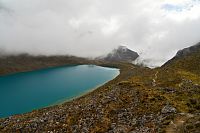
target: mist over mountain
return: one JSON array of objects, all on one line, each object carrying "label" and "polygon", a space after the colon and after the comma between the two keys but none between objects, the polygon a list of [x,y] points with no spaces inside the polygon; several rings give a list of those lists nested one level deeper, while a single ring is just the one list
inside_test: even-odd
[{"label": "mist over mountain", "polygon": [[[179,50],[174,57],[165,63],[164,66],[170,64],[171,64],[171,62],[178,60],[184,60],[182,59],[187,58],[192,56],[199,55],[200,54],[200,42],[196,44],[186,48]],[[198,57],[195,57],[196,60],[198,60]],[[187,63],[193,63],[194,61],[190,62]],[[184,62],[186,62],[185,60]]]},{"label": "mist over mountain", "polygon": [[178,51],[176,55],[171,59],[165,63],[162,67],[169,67],[177,69],[181,69],[189,71],[193,73],[195,73],[200,74],[199,70],[200,66],[200,43],[195,44],[197,45],[193,45],[191,46]]},{"label": "mist over mountain", "polygon": [[178,50],[200,41],[200,2],[192,0],[166,0],[168,1],[159,0],[154,2],[147,0],[134,1],[130,0],[125,1],[121,0],[106,0],[96,1],[86,0],[82,1],[78,0],[71,1],[61,0],[57,1],[49,0],[0,0],[0,48],[7,53],[11,54],[28,53],[32,55],[72,55],[84,57],[96,57],[107,54],[119,45],[125,45],[139,53],[140,56],[137,60],[144,63],[149,66],[153,65],[160,66],[175,55]]},{"label": "mist over mountain", "polygon": [[200,42],[195,45],[191,46],[187,48],[185,48],[181,50],[178,51],[175,57],[176,58],[181,58],[188,55],[192,54],[199,51],[200,49]]},{"label": "mist over mountain", "polygon": [[100,60],[110,61],[112,62],[116,61],[121,62],[119,61],[131,62],[137,59],[139,56],[137,52],[133,51],[125,46],[119,46],[119,47],[113,50],[108,54],[104,57],[99,57]]}]

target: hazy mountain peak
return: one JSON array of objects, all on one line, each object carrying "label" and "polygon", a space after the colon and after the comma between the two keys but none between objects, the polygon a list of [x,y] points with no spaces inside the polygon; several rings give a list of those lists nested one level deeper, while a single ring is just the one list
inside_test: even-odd
[{"label": "hazy mountain peak", "polygon": [[120,61],[131,62],[135,60],[135,59],[139,57],[138,53],[130,49],[125,46],[119,46],[119,47],[113,50],[103,58],[100,58],[107,61]]}]

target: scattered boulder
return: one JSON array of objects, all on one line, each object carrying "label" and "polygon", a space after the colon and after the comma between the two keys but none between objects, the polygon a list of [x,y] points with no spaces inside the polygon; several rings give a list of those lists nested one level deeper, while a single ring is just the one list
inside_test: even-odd
[{"label": "scattered boulder", "polygon": [[176,113],[177,110],[172,106],[171,105],[167,105],[163,107],[161,111],[161,113],[165,114],[170,113]]}]

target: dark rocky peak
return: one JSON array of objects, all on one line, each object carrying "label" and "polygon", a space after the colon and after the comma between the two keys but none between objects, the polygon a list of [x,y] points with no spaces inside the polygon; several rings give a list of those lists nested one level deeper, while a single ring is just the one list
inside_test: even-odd
[{"label": "dark rocky peak", "polygon": [[198,52],[200,49],[200,42],[198,43],[197,44],[190,47],[186,48],[183,49],[178,51],[175,57],[176,57],[180,58],[188,55],[192,53]]},{"label": "dark rocky peak", "polygon": [[196,73],[198,72],[199,73],[200,57],[200,42],[195,45],[183,49],[178,51],[176,55],[171,59],[165,63],[162,67],[166,67],[169,66],[183,69],[187,69],[188,71],[192,71]]},{"label": "dark rocky peak", "polygon": [[116,49],[115,49],[105,57],[104,56],[103,60],[110,61],[120,61],[131,62],[135,60],[135,59],[139,57],[138,53],[133,51],[129,49],[125,46],[120,46]]}]

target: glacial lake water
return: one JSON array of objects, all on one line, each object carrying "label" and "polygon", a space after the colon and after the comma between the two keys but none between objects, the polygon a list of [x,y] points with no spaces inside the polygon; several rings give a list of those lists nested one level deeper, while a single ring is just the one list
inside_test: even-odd
[{"label": "glacial lake water", "polygon": [[49,106],[56,103],[74,98],[80,96],[101,85],[115,78],[119,74],[119,70],[114,68],[109,68],[92,65],[78,65],[76,66],[67,66],[44,69],[28,72],[20,73],[4,76],[0,76],[0,118],[10,116],[16,114],[20,114],[32,111],[32,110],[41,108]]}]

